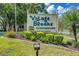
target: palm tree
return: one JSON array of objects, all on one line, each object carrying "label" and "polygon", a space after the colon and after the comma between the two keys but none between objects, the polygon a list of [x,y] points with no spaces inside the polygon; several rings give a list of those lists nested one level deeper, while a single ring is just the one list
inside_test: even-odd
[{"label": "palm tree", "polygon": [[[74,33],[74,31],[72,30],[74,30],[72,26],[73,24],[74,22],[74,24],[79,23],[79,10],[75,9],[71,9],[73,10],[70,10],[64,14],[63,18],[63,22],[64,26],[67,30],[69,28],[73,31],[73,35]],[[74,40],[77,41],[77,39]],[[74,35],[74,36],[75,36],[76,35]]]}]

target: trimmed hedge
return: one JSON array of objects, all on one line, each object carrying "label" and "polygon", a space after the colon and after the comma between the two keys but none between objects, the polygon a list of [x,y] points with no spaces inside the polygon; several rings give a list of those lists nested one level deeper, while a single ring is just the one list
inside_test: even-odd
[{"label": "trimmed hedge", "polygon": [[63,38],[63,36],[61,35],[55,35],[54,38],[54,43],[57,44],[62,44]]},{"label": "trimmed hedge", "polygon": [[62,44],[63,38],[63,36],[62,35],[58,35],[51,33],[46,33],[46,34],[43,32],[34,32],[34,33],[30,31],[24,31],[20,33],[21,35],[22,36],[27,39],[32,40],[39,40],[46,43],[53,43],[58,44]]},{"label": "trimmed hedge", "polygon": [[35,41],[36,40],[34,35],[33,35],[29,38],[33,41]]},{"label": "trimmed hedge", "polygon": [[[38,32],[24,31],[19,33],[19,34],[21,34],[19,35],[29,40],[36,41],[36,40],[40,40],[41,42],[50,43],[57,44],[61,44],[65,46],[69,45],[73,45],[75,48],[79,48],[79,40],[78,42],[72,41],[74,40],[68,37],[69,36],[64,36],[59,34],[51,33]],[[7,33],[6,31],[5,36],[12,38],[15,38],[17,36],[16,32],[12,31],[8,32]]]},{"label": "trimmed hedge", "polygon": [[10,38],[15,38],[16,36],[16,32],[12,31],[8,32],[6,32],[5,35],[6,36]]},{"label": "trimmed hedge", "polygon": [[[68,36],[64,36],[59,34],[50,33],[38,32],[25,31],[18,33],[21,34],[19,35],[29,40],[36,41],[36,40],[40,40],[41,42],[50,43],[57,44],[61,44],[65,46],[69,45],[73,45],[75,48],[79,48],[79,41],[75,42],[75,40],[74,42],[72,38],[71,40]],[[10,38],[15,38],[17,36],[16,32],[12,31],[8,32],[6,32],[5,35],[6,36]]]},{"label": "trimmed hedge", "polygon": [[24,32],[25,36],[26,39],[31,39],[32,34],[33,35],[31,31],[26,31]]},{"label": "trimmed hedge", "polygon": [[21,35],[27,39],[31,39],[32,34],[33,35],[31,31],[24,31],[20,33]]},{"label": "trimmed hedge", "polygon": [[35,36],[37,40],[39,40],[43,42],[44,40],[45,35],[44,32],[36,32]]},{"label": "trimmed hedge", "polygon": [[46,38],[45,36],[46,42],[53,43],[54,41],[54,34],[46,34]]},{"label": "trimmed hedge", "polygon": [[36,38],[39,39],[42,37],[44,37],[44,32],[36,32]]}]

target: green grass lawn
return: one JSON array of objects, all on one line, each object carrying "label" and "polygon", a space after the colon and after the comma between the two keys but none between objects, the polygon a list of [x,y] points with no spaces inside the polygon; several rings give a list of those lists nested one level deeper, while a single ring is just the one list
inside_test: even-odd
[{"label": "green grass lawn", "polygon": [[[35,56],[35,49],[34,51],[33,46],[34,42],[29,41],[25,40],[14,39],[2,37],[0,39],[0,56]],[[79,52],[75,52],[68,50],[66,50],[66,49],[53,46],[49,46],[51,45],[41,43],[41,48],[39,52],[39,55],[42,56],[79,56]]]}]

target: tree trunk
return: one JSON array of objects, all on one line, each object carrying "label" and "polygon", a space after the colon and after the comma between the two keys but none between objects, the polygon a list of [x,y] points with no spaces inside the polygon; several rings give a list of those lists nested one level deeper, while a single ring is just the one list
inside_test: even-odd
[{"label": "tree trunk", "polygon": [[11,29],[11,31],[14,31],[14,26],[12,24]]},{"label": "tree trunk", "polygon": [[27,23],[24,23],[24,31],[28,30],[27,29]]},{"label": "tree trunk", "polygon": [[9,29],[9,24],[7,24],[6,26],[6,30],[8,33]]},{"label": "tree trunk", "polygon": [[77,35],[76,30],[76,25],[73,21],[72,26],[73,32],[75,39],[76,43],[77,41],[77,37],[76,33]]}]

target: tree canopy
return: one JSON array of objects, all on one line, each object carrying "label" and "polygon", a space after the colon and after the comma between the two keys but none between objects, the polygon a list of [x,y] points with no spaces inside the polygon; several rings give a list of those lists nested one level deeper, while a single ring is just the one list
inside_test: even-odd
[{"label": "tree canopy", "polygon": [[[64,25],[64,28],[70,30],[70,33],[71,31],[74,35],[75,39],[75,41],[77,41],[76,34],[76,30],[78,30],[79,30],[79,27],[76,26],[79,26],[79,10],[77,9],[73,9],[68,11],[64,14],[63,19],[63,21],[62,21]],[[79,31],[77,31],[77,32],[78,32]]]},{"label": "tree canopy", "polygon": [[12,30],[15,30],[15,26],[19,27],[21,25],[25,25],[23,24],[27,23],[27,11],[28,9],[29,13],[36,13],[40,12],[47,13],[45,9],[45,7],[44,3],[17,3],[16,6],[16,15],[17,25],[13,24],[15,23],[15,4],[10,4],[12,3],[6,4],[7,3],[3,4],[0,4],[0,24],[4,27],[2,28],[6,31]]}]

